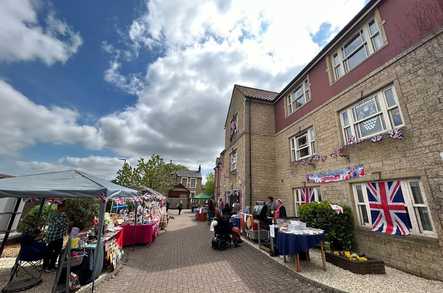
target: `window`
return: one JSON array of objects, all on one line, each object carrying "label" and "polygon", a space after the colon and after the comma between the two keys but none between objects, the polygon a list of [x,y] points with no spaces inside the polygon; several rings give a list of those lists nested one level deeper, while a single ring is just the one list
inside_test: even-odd
[{"label": "window", "polygon": [[190,186],[191,188],[195,188],[196,186],[196,178],[191,178],[190,181]]},{"label": "window", "polygon": [[295,206],[295,215],[299,217],[299,209],[301,205],[306,204],[312,202],[319,202],[321,201],[321,197],[320,188],[318,187],[305,187],[301,188],[297,188],[293,189],[293,193]]},{"label": "window", "polygon": [[235,150],[231,152],[230,157],[230,169],[231,171],[235,171],[237,168],[237,151]]},{"label": "window", "polygon": [[312,127],[298,135],[290,138],[291,160],[294,161],[306,158],[312,156],[315,152],[315,135],[314,130]]},{"label": "window", "polygon": [[380,134],[398,127],[403,126],[403,120],[395,90],[395,88],[391,85],[344,110],[340,114],[343,136],[346,144],[365,139]]},{"label": "window", "polygon": [[183,177],[182,180],[182,185],[186,187],[189,185],[187,185],[188,183],[188,178],[187,177]]},{"label": "window", "polygon": [[383,47],[384,43],[379,26],[375,18],[366,23],[354,34],[336,51],[331,56],[331,63],[333,70],[334,80],[337,80],[345,74],[353,69],[382,47]]},{"label": "window", "polygon": [[[418,235],[435,235],[434,228],[429,210],[420,181],[416,179],[400,180],[377,181],[365,183],[353,184],[353,190],[358,217],[360,225],[368,227],[375,231],[384,232],[388,234],[406,235],[410,233]],[[392,228],[388,228],[386,223],[392,223]]]},{"label": "window", "polygon": [[310,86],[308,78],[306,78],[303,82],[290,93],[287,98],[287,109],[288,115],[291,114],[310,100]]}]

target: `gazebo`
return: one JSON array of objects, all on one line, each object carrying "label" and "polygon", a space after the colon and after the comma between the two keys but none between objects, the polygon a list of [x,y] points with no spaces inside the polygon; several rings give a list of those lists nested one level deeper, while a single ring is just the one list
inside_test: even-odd
[{"label": "gazebo", "polygon": [[17,198],[15,209],[11,216],[0,250],[0,257],[5,244],[9,236],[10,231],[15,219],[15,215],[22,199],[41,199],[42,205],[47,198],[88,198],[100,200],[99,219],[97,240],[96,251],[94,258],[93,283],[100,272],[102,264],[99,259],[100,252],[103,246],[102,237],[103,239],[104,216],[107,200],[117,197],[133,197],[137,196],[137,191],[110,182],[78,170],[66,170],[68,171],[51,172],[7,178],[0,180],[0,198]]},{"label": "gazebo", "polygon": [[212,198],[212,195],[205,193],[201,193],[197,195],[196,194],[193,198],[192,196],[192,200],[200,201],[204,201],[208,200]]}]

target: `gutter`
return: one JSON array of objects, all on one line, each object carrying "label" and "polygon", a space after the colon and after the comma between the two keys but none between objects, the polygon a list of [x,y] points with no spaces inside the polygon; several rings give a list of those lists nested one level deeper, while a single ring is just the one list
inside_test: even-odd
[{"label": "gutter", "polygon": [[249,202],[250,212],[252,209],[252,141],[251,136],[252,138],[251,131],[251,100],[249,99],[245,100],[248,101],[248,123],[249,143]]}]

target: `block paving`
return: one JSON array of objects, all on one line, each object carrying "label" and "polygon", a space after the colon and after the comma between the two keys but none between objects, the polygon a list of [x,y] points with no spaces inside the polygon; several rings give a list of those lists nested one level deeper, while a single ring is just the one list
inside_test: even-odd
[{"label": "block paving", "polygon": [[302,279],[295,273],[268,258],[254,248],[244,243],[241,247],[220,251],[213,250],[210,246],[210,240],[212,236],[207,223],[196,223],[189,212],[178,216],[175,212],[175,218],[169,222],[168,230],[160,235],[150,247],[137,247],[127,249],[128,259],[116,276],[99,284],[96,292],[104,293],[157,292],[278,292],[327,292],[324,288],[318,287]]}]

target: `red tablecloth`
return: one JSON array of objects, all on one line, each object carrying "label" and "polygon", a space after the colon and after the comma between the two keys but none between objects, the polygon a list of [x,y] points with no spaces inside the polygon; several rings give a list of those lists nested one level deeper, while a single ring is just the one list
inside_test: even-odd
[{"label": "red tablecloth", "polygon": [[142,244],[146,245],[151,243],[155,237],[155,224],[136,224],[138,225],[130,224],[120,226],[123,228],[122,233],[122,237],[123,247],[138,244]]}]

